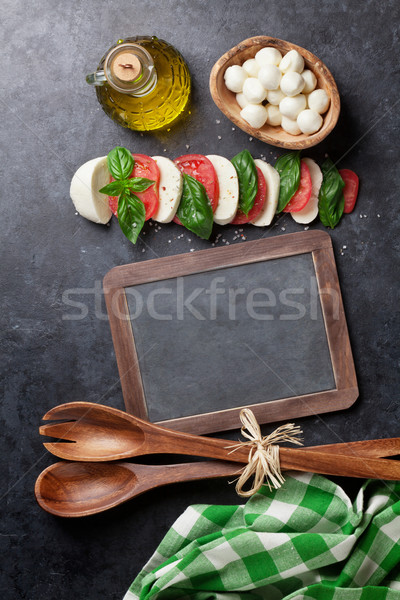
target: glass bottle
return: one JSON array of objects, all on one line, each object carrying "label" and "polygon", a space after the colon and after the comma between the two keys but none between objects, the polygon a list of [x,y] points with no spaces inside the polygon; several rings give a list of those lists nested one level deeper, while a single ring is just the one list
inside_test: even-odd
[{"label": "glass bottle", "polygon": [[119,40],[102,58],[96,72],[87,76],[85,81],[95,86],[98,99],[103,109],[109,117],[123,126],[137,131],[151,131],[166,128],[183,114],[188,106],[190,96],[191,84],[190,74],[187,65],[182,56],[172,45],[154,36],[139,36]]}]

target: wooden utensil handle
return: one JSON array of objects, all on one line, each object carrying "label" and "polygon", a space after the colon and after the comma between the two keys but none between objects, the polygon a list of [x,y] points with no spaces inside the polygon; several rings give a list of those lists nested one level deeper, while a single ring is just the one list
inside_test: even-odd
[{"label": "wooden utensil handle", "polygon": [[[282,470],[290,469],[331,475],[396,480],[400,479],[400,462],[385,460],[377,458],[362,458],[356,455],[341,455],[335,452],[288,448],[280,446],[280,461]],[[231,462],[239,462],[244,463],[248,462],[249,447],[240,447],[232,452],[233,441],[214,438],[204,438],[187,434],[179,434],[175,436],[168,436],[163,440],[161,452],[181,453],[227,460]],[[343,456],[346,456],[347,460],[343,460]]]},{"label": "wooden utensil handle", "polygon": [[346,455],[328,454],[321,452],[307,451],[300,449],[284,448],[280,448],[280,460],[282,470],[287,469],[291,469],[331,475],[392,480],[400,480],[400,462],[376,458],[362,458],[355,456],[350,457]]},{"label": "wooden utensil handle", "polygon": [[300,449],[307,451],[313,451],[334,454],[344,454],[351,458],[352,456],[367,457],[380,457],[395,456],[400,454],[400,438],[386,438],[384,439],[380,439],[350,442],[325,445],[303,447]]},{"label": "wooden utensil handle", "polygon": [[134,474],[138,481],[135,491],[135,495],[139,494],[154,488],[173,483],[232,476],[239,475],[242,467],[236,463],[225,461],[200,461],[189,463],[161,465],[141,465],[130,463],[122,463]]},{"label": "wooden utensil handle", "polygon": [[234,451],[232,447],[238,443],[231,440],[227,440],[216,438],[198,436],[172,430],[167,430],[160,427],[157,431],[153,428],[146,431],[146,451],[150,453],[170,453],[211,458],[241,463],[248,463],[249,448],[241,447]]},{"label": "wooden utensil handle", "polygon": [[[303,471],[307,471],[329,475],[396,480],[400,478],[400,463],[376,458],[361,458],[354,455],[350,456],[346,455],[347,460],[343,460],[337,453],[320,452],[318,451],[280,447],[280,461],[282,470],[290,469]],[[178,435],[166,436],[163,441],[166,445],[162,444],[164,452],[168,452],[190,454],[194,456],[204,456],[237,462],[247,463],[248,459],[249,449],[245,447],[240,447],[233,452],[231,447],[235,442],[214,438],[204,438],[187,434],[176,433]]]}]

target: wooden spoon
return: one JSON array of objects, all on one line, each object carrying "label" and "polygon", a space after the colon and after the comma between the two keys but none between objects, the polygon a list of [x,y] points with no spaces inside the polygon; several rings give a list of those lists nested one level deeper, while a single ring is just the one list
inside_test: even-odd
[{"label": "wooden spoon", "polygon": [[[43,444],[47,449],[58,457],[70,460],[87,461],[102,461],[119,460],[141,455],[162,453],[181,454],[206,457],[244,463],[248,461],[249,448],[241,447],[232,453],[232,442],[216,438],[197,436],[164,428],[110,407],[84,402],[74,402],[55,407],[44,416],[44,420],[55,419],[74,419],[74,422],[45,425],[39,428],[41,434],[76,442],[51,442]],[[325,452],[320,447],[310,450],[280,447],[280,461],[282,469],[291,469],[333,475],[400,480],[400,463],[388,460],[361,457],[354,454],[342,456],[332,450]],[[381,444],[387,441],[382,439]]]},{"label": "wooden spoon", "polygon": [[40,506],[46,511],[57,516],[68,517],[77,517],[89,515],[101,512],[111,508],[152,489],[171,483],[208,478],[231,476],[237,474],[240,468],[237,464],[224,461],[202,461],[204,462],[156,466],[143,465],[124,462],[116,463],[60,462],[54,464],[45,469],[39,476],[36,482],[35,491],[36,498]]}]

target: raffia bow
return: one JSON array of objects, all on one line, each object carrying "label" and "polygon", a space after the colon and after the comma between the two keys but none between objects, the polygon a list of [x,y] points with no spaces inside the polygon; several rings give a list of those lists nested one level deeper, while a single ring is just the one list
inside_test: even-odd
[{"label": "raffia bow", "polygon": [[[253,412],[249,409],[243,409],[240,413],[240,419],[242,423],[241,434],[250,441],[244,442],[240,442],[230,447],[234,453],[238,448],[245,446],[249,447],[248,463],[241,474],[236,484],[236,492],[243,497],[249,497],[255,494],[261,487],[266,482],[270,488],[278,489],[283,484],[284,480],[280,467],[279,450],[278,444],[282,442],[290,442],[298,445],[302,445],[302,441],[299,437],[302,432],[300,428],[292,423],[285,424],[279,427],[269,435],[263,437],[258,423]],[[246,491],[242,488],[253,475],[254,479],[251,488]]]}]

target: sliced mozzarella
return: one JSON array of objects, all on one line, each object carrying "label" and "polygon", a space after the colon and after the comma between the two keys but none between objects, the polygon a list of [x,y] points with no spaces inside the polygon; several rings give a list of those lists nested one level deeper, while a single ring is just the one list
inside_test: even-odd
[{"label": "sliced mozzarella", "polygon": [[207,155],[215,170],[218,178],[219,186],[219,200],[217,208],[214,214],[214,220],[217,224],[224,225],[230,223],[237,212],[239,196],[239,187],[237,173],[232,163],[224,157],[217,155]]},{"label": "sliced mozzarella", "polygon": [[70,197],[78,213],[85,218],[96,223],[106,224],[110,220],[112,213],[108,203],[108,196],[104,194],[99,193],[99,190],[110,182],[110,175],[107,165],[107,156],[93,159],[85,163],[77,170],[72,179],[70,189]]},{"label": "sliced mozzarella", "polygon": [[303,159],[309,169],[311,178],[312,186],[311,196],[305,207],[300,211],[291,213],[292,217],[297,223],[306,224],[311,222],[318,216],[318,197],[323,178],[321,170],[314,160],[307,158]]},{"label": "sliced mozzarella", "polygon": [[151,218],[157,222],[166,223],[171,222],[175,215],[179,205],[182,193],[183,182],[183,178],[181,173],[172,160],[163,156],[153,156],[152,158],[156,163],[160,171],[159,194],[159,206],[157,211]]},{"label": "sliced mozzarella", "polygon": [[254,225],[259,226],[265,226],[270,225],[274,217],[277,208],[280,186],[280,178],[279,174],[273,166],[259,158],[254,161],[256,166],[260,168],[265,178],[267,186],[267,197],[262,211],[258,217],[250,223]]}]

